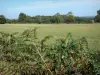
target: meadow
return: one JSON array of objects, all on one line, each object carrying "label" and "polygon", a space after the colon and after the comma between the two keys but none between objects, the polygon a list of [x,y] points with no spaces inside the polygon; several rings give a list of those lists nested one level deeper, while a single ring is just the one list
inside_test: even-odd
[{"label": "meadow", "polygon": [[[0,54],[1,52],[0,59],[0,74],[3,75],[74,75],[96,75],[100,74],[100,61],[99,57],[100,53],[100,31],[99,33],[100,28],[100,24],[1,24],[0,27]],[[19,32],[20,33],[15,33],[15,32]]]},{"label": "meadow", "polygon": [[68,33],[71,32],[72,33],[74,37],[84,36],[90,38],[98,37],[100,34],[99,32],[100,28],[100,24],[0,24],[0,31],[5,32],[10,32],[8,33],[17,32],[21,32],[25,30],[26,29],[31,29],[35,27],[36,27],[40,28],[38,30],[39,37],[43,37],[49,34],[51,35],[58,36],[63,36]]}]

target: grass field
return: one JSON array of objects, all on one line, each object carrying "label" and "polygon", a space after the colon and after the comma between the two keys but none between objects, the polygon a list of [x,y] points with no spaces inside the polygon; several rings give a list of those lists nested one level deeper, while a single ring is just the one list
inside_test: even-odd
[{"label": "grass field", "polygon": [[0,33],[1,31],[4,32],[12,33],[15,32],[21,32],[25,30],[26,29],[31,29],[35,27],[38,27],[38,34],[39,36],[37,37],[42,38],[47,35],[52,35],[56,38],[57,37],[61,37],[66,36],[66,34],[70,32],[70,34],[71,32],[74,38],[86,37],[89,43],[91,49],[94,50],[94,49],[96,50],[100,50],[99,45],[100,47],[100,30],[99,32],[100,28],[100,24],[6,24],[2,25],[1,23],[0,28]]}]

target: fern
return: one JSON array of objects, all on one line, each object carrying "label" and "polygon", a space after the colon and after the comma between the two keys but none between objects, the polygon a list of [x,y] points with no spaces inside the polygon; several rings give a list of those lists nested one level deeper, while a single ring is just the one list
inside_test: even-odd
[{"label": "fern", "polygon": [[[11,33],[13,34],[8,33],[0,32],[0,74],[7,75],[33,75],[31,74],[38,75],[74,75],[72,74],[77,75],[79,74],[84,75],[93,75],[97,74],[95,72],[99,71],[97,67],[95,67],[96,59],[99,61],[99,52],[94,54],[90,52],[87,39],[84,37],[75,40],[72,36],[71,33],[67,33],[69,34],[64,38],[60,38],[56,39],[51,35],[49,35],[43,38],[42,40],[38,39],[37,34],[37,28],[33,28],[35,29],[28,29],[21,33]],[[49,40],[54,41],[52,40],[56,41],[50,45],[48,42]]]}]

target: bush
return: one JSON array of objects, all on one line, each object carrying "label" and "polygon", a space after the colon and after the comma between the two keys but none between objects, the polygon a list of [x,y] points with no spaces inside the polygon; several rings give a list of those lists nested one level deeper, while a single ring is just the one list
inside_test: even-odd
[{"label": "bush", "polygon": [[90,53],[88,46],[88,43],[85,37],[76,40],[74,40],[70,32],[65,38],[60,38],[56,39],[54,43],[52,41],[50,44],[48,43],[49,39],[53,38],[53,36],[49,35],[45,37],[41,40],[38,39],[37,34],[37,28],[33,29],[29,29],[24,31],[25,32],[19,33],[12,33],[14,34],[5,33],[1,32],[0,35],[0,65],[3,65],[1,66],[0,67],[0,73],[2,73],[4,75],[40,75],[76,75],[96,75],[96,71],[99,71],[97,67],[96,70],[93,62],[93,61],[96,61],[91,59],[90,56],[94,58],[95,56],[91,54]]}]

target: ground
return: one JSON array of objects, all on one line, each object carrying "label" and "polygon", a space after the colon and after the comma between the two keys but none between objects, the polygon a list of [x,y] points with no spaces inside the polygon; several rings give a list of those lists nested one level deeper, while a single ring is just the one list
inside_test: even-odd
[{"label": "ground", "polygon": [[70,32],[70,34],[71,32],[74,38],[86,37],[88,41],[90,49],[93,50],[100,50],[99,45],[100,47],[100,30],[99,32],[100,28],[100,24],[0,24],[0,33],[1,31],[4,32],[12,33],[15,32],[21,32],[25,30],[26,29],[31,29],[35,27],[38,27],[38,37],[41,38],[42,38],[47,35],[52,35],[56,38],[57,37],[62,37],[68,35],[66,34]]}]

